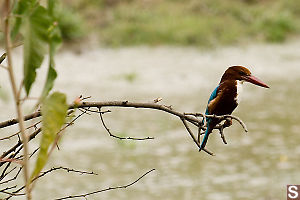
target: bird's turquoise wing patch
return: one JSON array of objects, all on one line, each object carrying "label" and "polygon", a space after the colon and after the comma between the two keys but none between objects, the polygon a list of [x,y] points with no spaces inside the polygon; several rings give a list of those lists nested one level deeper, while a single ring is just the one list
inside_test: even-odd
[{"label": "bird's turquoise wing patch", "polygon": [[[217,86],[211,94],[211,95],[208,101],[208,105],[213,99],[215,99],[217,95],[217,93],[219,86]],[[207,106],[205,114],[207,115],[211,113],[208,113],[208,108]]]}]

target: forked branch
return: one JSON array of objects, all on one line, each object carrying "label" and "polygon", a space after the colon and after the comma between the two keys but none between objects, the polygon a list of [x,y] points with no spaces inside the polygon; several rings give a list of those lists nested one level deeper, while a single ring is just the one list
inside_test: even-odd
[{"label": "forked branch", "polygon": [[[163,105],[156,102],[152,103],[144,103],[124,101],[105,101],[103,102],[79,102],[69,105],[69,110],[72,110],[76,108],[83,109],[82,113],[83,112],[87,114],[95,112],[98,113],[103,126],[110,136],[122,140],[142,140],[155,139],[152,137],[139,138],[131,137],[122,137],[112,134],[110,130],[104,121],[103,114],[106,113],[111,112],[110,110],[106,111],[101,111],[101,108],[106,107],[124,107],[140,109],[150,109],[159,110],[167,113],[177,117],[182,121],[187,131],[195,144],[199,147],[200,135],[204,133],[206,129],[206,118],[218,118],[221,122],[225,121],[224,123],[217,126],[214,128],[219,130],[220,135],[222,139],[225,144],[227,143],[223,132],[224,128],[228,127],[228,121],[235,120],[241,125],[245,132],[249,132],[244,122],[237,117],[232,115],[225,115],[221,116],[211,115],[205,115],[201,113],[183,113],[175,110],[170,106]],[[0,123],[0,128],[8,127],[14,124],[18,123],[18,119],[12,119]],[[41,116],[41,111],[36,112],[31,114],[24,117],[24,120],[30,120]],[[197,127],[198,131],[199,132],[195,135],[199,135],[197,139],[189,127],[188,122],[192,125]],[[18,144],[6,153],[2,155],[2,157],[6,156],[8,152],[14,151],[20,144]],[[205,152],[211,155],[214,155],[206,149],[205,148]],[[99,110],[93,110],[90,108],[95,108]],[[29,141],[32,137],[29,137]]]},{"label": "forked branch", "polygon": [[[170,106],[163,105],[155,101],[152,103],[141,103],[125,101],[115,101],[93,102],[80,102],[82,101],[69,105],[68,116],[74,115],[74,109],[81,112],[68,123],[66,123],[58,133],[50,152],[54,150],[54,148],[57,144],[59,139],[63,133],[63,130],[70,126],[83,115],[96,113],[98,114],[102,125],[108,134],[112,137],[121,140],[142,140],[155,139],[152,137],[145,137],[141,138],[131,137],[121,137],[114,134],[112,132],[104,120],[104,114],[112,112],[109,110],[102,111],[102,108],[107,107],[107,108],[114,107],[123,107],[139,109],[159,110],[176,117],[181,121],[192,140],[197,146],[198,150],[200,147],[200,136],[206,131],[206,118],[217,118],[222,122],[214,128],[220,131],[219,132],[222,139],[225,144],[227,143],[223,132],[223,130],[227,127],[231,125],[231,121],[234,120],[238,121],[246,133],[248,131],[245,124],[237,117],[230,115],[219,116],[211,115],[205,115],[201,113],[186,113],[177,111]],[[22,140],[19,140],[15,145],[3,152],[0,158],[0,167],[4,167],[4,171],[0,177],[0,184],[4,185],[10,183],[16,179],[20,172],[20,167],[9,170],[11,164],[10,160],[15,160],[18,158],[22,158],[23,155],[18,157],[17,156],[24,147]],[[144,174],[134,181],[126,185],[106,188],[88,193],[58,198],[60,199],[83,198],[94,194],[111,190],[126,188],[133,185],[155,169],[152,169]],[[8,195],[7,199],[17,195],[23,195],[26,193],[19,193],[24,190],[25,186],[23,186],[18,188],[8,187],[4,190],[0,192],[4,194]],[[32,133],[28,135],[28,141],[33,140],[42,130],[39,118],[39,120],[29,127],[27,127],[35,130]],[[59,168],[54,168],[42,173],[37,179],[56,170],[63,170],[82,173],[87,173],[85,172],[61,167]],[[12,119],[0,123],[0,128],[8,127],[18,123],[19,119]],[[39,111],[23,117],[25,121],[32,120],[41,117],[41,112]],[[11,179],[4,180],[5,177],[13,172],[17,174]],[[202,150],[210,155],[214,155],[213,153],[206,149]],[[191,127],[197,128],[197,133],[194,134]],[[3,137],[3,139],[9,139],[17,134],[13,134],[9,137]]]}]

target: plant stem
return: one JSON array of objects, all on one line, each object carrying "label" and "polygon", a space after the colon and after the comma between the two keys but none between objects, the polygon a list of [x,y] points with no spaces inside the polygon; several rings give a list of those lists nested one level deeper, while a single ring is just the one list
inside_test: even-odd
[{"label": "plant stem", "polygon": [[24,119],[21,104],[20,98],[20,94],[18,91],[14,75],[13,69],[11,49],[10,27],[10,23],[9,22],[11,12],[10,5],[10,0],[5,0],[4,7],[5,13],[6,13],[4,17],[4,25],[5,45],[7,57],[7,67],[12,88],[15,104],[16,108],[17,116],[19,120],[19,128],[20,130],[23,143],[24,151],[23,167],[24,175],[25,186],[26,192],[27,200],[31,200],[31,194],[29,186],[30,185],[29,176],[29,172],[28,151],[28,138],[25,132]]}]

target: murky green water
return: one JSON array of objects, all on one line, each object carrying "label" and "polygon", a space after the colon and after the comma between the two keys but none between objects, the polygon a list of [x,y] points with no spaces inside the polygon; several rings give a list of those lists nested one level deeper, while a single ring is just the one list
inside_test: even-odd
[{"label": "murky green water", "polygon": [[[272,88],[266,89],[247,84],[244,88],[242,102],[234,113],[247,124],[250,133],[244,133],[241,127],[236,123],[225,131],[228,144],[224,146],[218,134],[212,134],[207,147],[218,155],[214,157],[198,151],[182,124],[177,118],[158,111],[113,108],[111,113],[105,115],[106,123],[115,134],[140,137],[152,136],[156,139],[149,141],[119,141],[108,136],[101,124],[97,115],[85,116],[66,132],[62,142],[60,151],[55,152],[48,167],[61,166],[97,172],[99,176],[81,175],[59,172],[43,178],[37,183],[34,195],[35,199],[48,199],[93,191],[113,186],[124,185],[134,180],[148,170],[155,168],[155,171],[130,188],[106,192],[92,196],[88,199],[171,199],[237,200],[241,199],[250,200],[281,200],[286,198],[286,184],[300,184],[300,148],[299,119],[300,55],[299,51],[300,41],[283,45],[258,45],[245,48],[227,48],[205,52],[194,49],[169,48],[104,49],[83,50],[81,55],[63,51],[57,58],[59,75],[56,85],[56,89],[67,93],[70,102],[78,95],[92,96],[92,101],[115,100],[126,100],[144,102],[149,102],[158,97],[162,97],[164,104],[171,105],[178,110],[188,112],[202,112],[205,108],[207,99],[228,66],[237,64],[249,66],[252,72],[266,82]],[[8,116],[14,106],[9,102],[11,109],[1,115],[1,121]],[[7,105],[1,101],[0,106],[2,111]],[[1,72],[1,86],[5,80]]]}]

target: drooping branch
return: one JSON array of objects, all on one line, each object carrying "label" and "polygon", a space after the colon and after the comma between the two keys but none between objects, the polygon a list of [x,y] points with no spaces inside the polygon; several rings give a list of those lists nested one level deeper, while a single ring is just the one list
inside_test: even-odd
[{"label": "drooping branch", "polygon": [[143,140],[154,139],[154,137],[136,138],[137,137],[122,137],[112,134],[110,130],[107,126],[104,121],[103,115],[103,111],[102,113],[101,108],[99,108],[99,112],[98,112],[103,126],[108,133],[109,135],[110,136],[120,140]]}]

